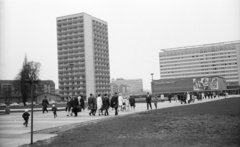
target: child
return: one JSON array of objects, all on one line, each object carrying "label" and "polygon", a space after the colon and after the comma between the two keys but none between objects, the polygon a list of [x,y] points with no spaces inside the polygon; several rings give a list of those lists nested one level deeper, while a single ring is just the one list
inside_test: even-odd
[{"label": "child", "polygon": [[57,116],[57,109],[54,104],[53,106],[52,104],[52,109],[54,116],[55,119]]},{"label": "child", "polygon": [[28,112],[28,109],[25,109],[25,111],[22,116],[25,121],[23,124],[23,126],[24,124],[26,128],[28,124],[28,120],[30,115]]}]

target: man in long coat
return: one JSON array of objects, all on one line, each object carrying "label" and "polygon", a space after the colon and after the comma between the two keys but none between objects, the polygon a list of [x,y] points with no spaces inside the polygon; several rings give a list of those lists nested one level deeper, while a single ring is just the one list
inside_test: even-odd
[{"label": "man in long coat", "polygon": [[72,111],[74,112],[75,116],[75,118],[78,114],[77,106],[78,107],[79,106],[79,102],[77,97],[75,97],[72,104]]},{"label": "man in long coat", "polygon": [[150,96],[149,92],[147,92],[146,100],[147,106],[147,110],[149,110],[149,105],[152,110],[151,99],[151,94]]},{"label": "man in long coat", "polygon": [[118,98],[117,91],[113,97],[112,97],[111,101],[111,105],[114,109],[115,107],[115,115],[118,115]]},{"label": "man in long coat", "polygon": [[106,93],[103,98],[103,104],[102,109],[105,110],[105,114],[103,115],[106,115],[104,116],[109,115],[108,111],[110,104],[109,98]]},{"label": "man in long coat", "polygon": [[49,104],[48,99],[47,101],[46,95],[45,97],[42,101],[43,113],[46,111],[48,112],[47,107]]},{"label": "man in long coat", "polygon": [[91,92],[89,99],[88,97],[88,108],[90,111],[89,115],[91,116],[92,115],[96,116],[95,115],[96,103],[96,99]]}]

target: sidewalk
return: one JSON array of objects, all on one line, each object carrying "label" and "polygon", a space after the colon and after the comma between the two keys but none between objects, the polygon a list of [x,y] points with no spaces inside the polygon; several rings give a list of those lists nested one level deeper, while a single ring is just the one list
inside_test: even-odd
[{"label": "sidewalk", "polygon": [[[34,117],[33,128],[34,132],[33,137],[33,141],[35,142],[39,140],[47,139],[53,137],[57,135],[56,132],[61,132],[67,129],[70,129],[74,127],[79,125],[83,125],[87,123],[96,122],[97,120],[108,119],[112,119],[112,118],[141,112],[146,111],[146,103],[136,103],[136,110],[134,111],[123,112],[119,112],[119,116],[114,116],[114,111],[110,111],[110,116],[89,116],[89,111],[88,110],[78,113],[78,117],[67,117],[65,111],[58,111],[57,113],[58,117],[54,119],[52,111],[43,114],[41,111],[34,111]],[[31,120],[29,120],[29,126],[24,128],[23,124],[22,113],[15,112],[17,113],[12,113],[8,115],[0,115],[0,147],[14,147],[19,146],[25,144],[30,144],[31,130]],[[212,101],[224,99],[225,98],[217,98],[215,99],[205,99],[202,101],[195,101],[195,103],[189,104],[180,104],[180,102],[172,101],[172,103],[166,102],[158,103],[158,109],[167,108],[167,107],[184,106]],[[154,110],[154,106],[152,102],[153,111]]]}]

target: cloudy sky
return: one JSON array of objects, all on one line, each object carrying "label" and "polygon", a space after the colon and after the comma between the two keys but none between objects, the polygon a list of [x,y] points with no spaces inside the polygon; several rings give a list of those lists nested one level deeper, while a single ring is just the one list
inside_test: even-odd
[{"label": "cloudy sky", "polygon": [[0,79],[14,79],[22,66],[25,54],[26,54],[29,61],[41,62],[41,80],[54,80],[57,89],[58,87],[57,48],[56,27],[56,17],[72,14],[84,12],[108,22],[110,61],[110,72],[111,78],[139,79],[143,79],[143,87],[150,90],[151,73],[154,73],[154,79],[160,79],[159,56],[160,49],[213,43],[240,40],[240,0],[0,0]]}]

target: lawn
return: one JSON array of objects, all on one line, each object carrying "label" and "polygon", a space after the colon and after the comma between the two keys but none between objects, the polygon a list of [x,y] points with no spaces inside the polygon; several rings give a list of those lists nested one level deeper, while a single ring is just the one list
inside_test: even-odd
[{"label": "lawn", "polygon": [[47,140],[35,142],[33,146],[59,146],[65,147],[82,146],[86,147],[91,146],[105,146],[110,147],[117,146],[143,147],[149,146],[154,147],[164,146],[162,147],[184,147],[188,146],[203,147],[208,146],[213,147],[240,146],[240,98],[232,98],[217,101],[187,106],[170,108],[155,110],[121,117],[117,117],[113,119],[104,120],[79,127],[64,132],[60,132],[57,137]]}]

